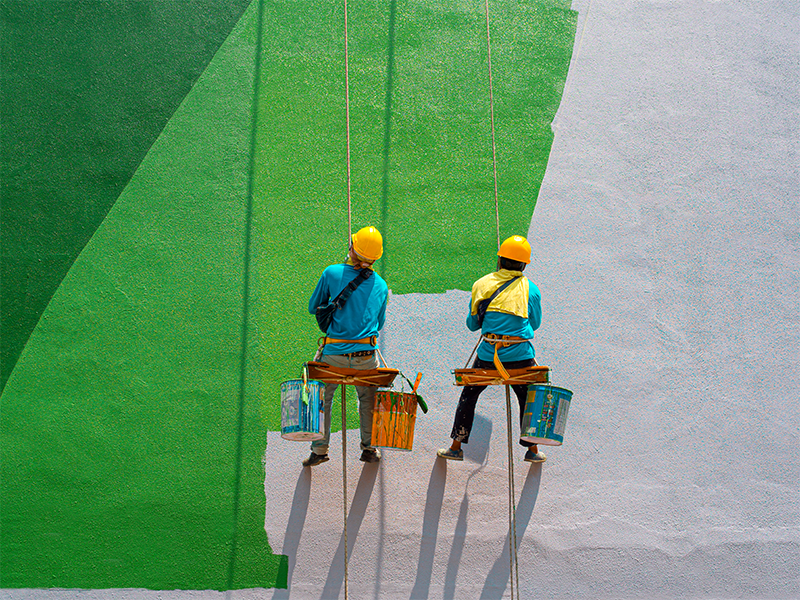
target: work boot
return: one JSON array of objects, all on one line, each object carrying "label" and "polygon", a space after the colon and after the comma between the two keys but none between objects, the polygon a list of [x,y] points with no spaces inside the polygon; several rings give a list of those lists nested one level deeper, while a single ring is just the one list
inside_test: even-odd
[{"label": "work boot", "polygon": [[308,458],[302,461],[302,465],[305,467],[312,467],[326,462],[330,459],[327,454],[317,454],[312,452]]},{"label": "work boot", "polygon": [[366,463],[375,463],[379,462],[381,458],[381,454],[379,450],[375,448],[370,448],[363,450],[359,460]]},{"label": "work boot", "polygon": [[532,463],[542,463],[546,461],[546,455],[542,452],[538,451],[528,450],[524,457],[524,461]]}]

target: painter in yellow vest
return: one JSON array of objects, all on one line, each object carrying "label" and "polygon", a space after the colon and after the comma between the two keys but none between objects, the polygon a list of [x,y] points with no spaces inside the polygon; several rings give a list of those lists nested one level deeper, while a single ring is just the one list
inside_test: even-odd
[{"label": "painter in yellow vest", "polygon": [[[473,368],[498,370],[523,368],[536,365],[533,341],[534,332],[541,324],[541,295],[538,287],[524,276],[523,271],[530,262],[531,248],[527,240],[520,236],[512,236],[503,242],[498,253],[497,270],[479,279],[473,284],[467,326],[471,331],[481,330],[484,340],[479,347]],[[457,407],[451,434],[452,442],[450,448],[440,449],[437,453],[442,459],[463,460],[462,443],[468,443],[473,423],[478,398],[486,387],[480,386],[464,386]],[[530,462],[542,462],[546,459],[534,443],[519,441],[526,449],[524,460]],[[518,399],[521,421],[527,397],[527,385],[515,385],[511,387]]]}]

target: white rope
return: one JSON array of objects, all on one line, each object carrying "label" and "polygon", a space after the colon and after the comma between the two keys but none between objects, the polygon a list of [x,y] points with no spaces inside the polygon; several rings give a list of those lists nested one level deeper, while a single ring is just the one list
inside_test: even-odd
[{"label": "white rope", "polygon": [[[349,247],[352,242],[351,173],[350,128],[349,76],[349,45],[348,22],[348,1],[344,0],[344,31],[345,53],[345,90],[346,112],[346,167],[347,189],[348,233],[347,243]],[[346,433],[347,429],[346,418],[346,389],[342,383],[341,387],[342,391],[342,469],[343,493],[344,545],[344,599],[348,600],[348,552],[347,529],[347,475],[346,452]]]},{"label": "white rope", "polygon": [[346,111],[346,166],[347,188],[348,231],[348,235],[347,242],[349,247],[352,239],[351,183],[351,163],[350,140],[350,114],[349,91],[349,59],[348,36],[348,5],[347,0],[344,0],[344,30],[345,52],[345,89]]},{"label": "white rope", "polygon": [[510,386],[505,384],[506,396],[507,422],[508,458],[508,468],[509,480],[508,491],[509,513],[509,543],[510,565],[510,577],[511,599],[514,600],[514,591],[516,582],[517,598],[520,599],[518,558],[517,553],[515,495],[515,483],[513,461],[512,432],[512,415],[510,395]]},{"label": "white rope", "polygon": [[496,218],[497,248],[500,249],[500,237],[499,214],[497,163],[496,151],[495,128],[493,93],[492,63],[491,56],[490,26],[489,15],[489,5],[488,0],[485,0],[486,31],[488,58],[489,96],[492,145],[493,165],[494,187],[494,195]]},{"label": "white rope", "polygon": [[344,529],[344,599],[348,600],[348,551],[347,528],[347,472],[346,449],[346,433],[347,429],[346,418],[346,390],[345,385],[341,384],[342,398],[342,405],[341,409],[342,421],[342,462],[343,484],[343,507]]}]

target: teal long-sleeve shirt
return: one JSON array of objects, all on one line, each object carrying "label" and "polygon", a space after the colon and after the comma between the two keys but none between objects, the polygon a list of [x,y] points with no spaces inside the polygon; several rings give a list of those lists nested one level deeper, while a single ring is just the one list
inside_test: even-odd
[{"label": "teal long-sleeve shirt", "polygon": [[[528,319],[518,316],[492,310],[488,310],[485,314],[482,331],[483,335],[491,333],[498,335],[505,335],[529,339],[533,339],[535,330],[539,328],[542,316],[541,305],[541,292],[533,282],[529,282]],[[535,358],[535,351],[532,343],[518,343],[498,350],[498,356],[502,362],[520,361]],[[479,359],[492,362],[494,355],[494,346],[484,341],[479,347],[477,355]],[[471,309],[472,303],[470,298],[469,310],[466,324],[470,331],[477,331],[482,328],[478,325],[477,315],[471,315]]]},{"label": "teal long-sleeve shirt", "polygon": [[[384,324],[388,295],[388,285],[376,272],[359,285],[342,308],[335,312],[333,322],[327,334],[329,338],[356,340],[378,335]],[[314,315],[317,307],[325,305],[332,300],[358,275],[359,271],[347,264],[334,264],[325,269],[309,301],[309,312]],[[336,343],[326,345],[322,355],[338,355],[374,349],[373,345],[365,344]]]}]

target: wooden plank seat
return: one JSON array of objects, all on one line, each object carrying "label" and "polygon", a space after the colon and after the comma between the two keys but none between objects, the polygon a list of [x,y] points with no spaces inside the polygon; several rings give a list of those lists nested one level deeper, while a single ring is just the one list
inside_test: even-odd
[{"label": "wooden plank seat", "polygon": [[456,369],[452,371],[455,377],[455,385],[460,386],[514,385],[525,384],[548,383],[550,369],[546,366],[534,366],[520,369],[507,369],[510,378],[505,381],[497,370],[481,369],[472,368]]},{"label": "wooden plank seat", "polygon": [[400,370],[380,367],[375,369],[363,370],[335,367],[322,362],[307,362],[309,379],[329,383],[364,386],[387,387],[391,385]]}]

